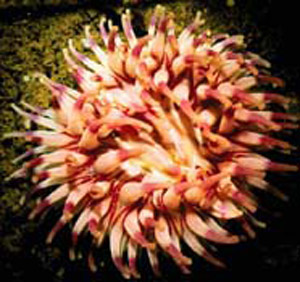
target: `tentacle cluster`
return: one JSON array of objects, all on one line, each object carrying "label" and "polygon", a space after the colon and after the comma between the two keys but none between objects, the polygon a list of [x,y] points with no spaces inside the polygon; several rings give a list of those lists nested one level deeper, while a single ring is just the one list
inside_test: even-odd
[{"label": "tentacle cluster", "polygon": [[[58,231],[70,221],[75,221],[72,233],[73,246],[77,243],[78,236],[86,230],[91,233],[96,246],[100,246],[105,236],[109,236],[111,254],[114,263],[125,278],[139,277],[136,262],[139,249],[144,249],[147,253],[154,272],[159,274],[157,252],[162,251],[168,254],[185,274],[192,261],[181,252],[181,242],[185,242],[193,251],[218,266],[224,265],[206,250],[199,241],[200,237],[212,242],[230,244],[239,242],[243,236],[232,234],[224,228],[223,223],[229,220],[237,220],[251,238],[255,235],[252,226],[255,221],[248,221],[259,206],[251,191],[256,188],[270,191],[283,198],[282,193],[271,186],[265,179],[267,171],[298,171],[298,166],[274,162],[258,153],[258,149],[292,150],[293,146],[286,142],[273,138],[271,133],[297,127],[297,117],[283,112],[272,112],[268,110],[269,104],[276,104],[285,109],[290,100],[280,94],[255,91],[257,84],[266,83],[282,87],[283,81],[268,74],[269,62],[255,54],[243,51],[243,36],[230,36],[226,34],[212,35],[210,31],[196,32],[203,22],[199,12],[194,21],[176,37],[173,16],[167,15],[162,7],[157,7],[152,17],[147,34],[138,39],[132,29],[130,12],[121,15],[126,42],[120,39],[117,27],[103,18],[100,23],[100,32],[106,49],[98,45],[86,27],[84,45],[94,53],[98,60],[94,61],[76,50],[71,40],[63,53],[70,70],[80,89],[75,90],[53,81],[41,74],[37,74],[41,82],[52,91],[52,108],[43,110],[22,102],[27,112],[13,104],[14,111],[38,124],[43,129],[34,131],[8,133],[5,137],[23,137],[28,141],[40,144],[15,160],[20,161],[33,155],[37,157],[25,162],[22,168],[15,172],[11,177],[24,177],[29,170],[35,184],[34,192],[49,190],[50,194],[39,202],[29,217],[34,217],[59,201],[65,201],[61,217],[48,236],[47,241],[51,242]],[[76,256],[72,247],[71,256]],[[91,268],[95,267],[90,257]]]}]

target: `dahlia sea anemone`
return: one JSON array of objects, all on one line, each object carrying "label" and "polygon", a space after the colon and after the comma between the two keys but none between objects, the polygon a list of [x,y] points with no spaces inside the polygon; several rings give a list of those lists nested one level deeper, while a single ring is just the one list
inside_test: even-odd
[{"label": "dahlia sea anemone", "polygon": [[[160,5],[153,13],[147,35],[137,38],[132,28],[129,10],[121,16],[126,43],[119,36],[117,27],[103,18],[100,23],[100,32],[106,49],[99,47],[91,35],[89,27],[85,27],[84,46],[92,51],[98,60],[94,61],[76,50],[71,40],[63,53],[70,70],[78,85],[78,91],[54,81],[41,74],[35,74],[52,93],[52,108],[43,109],[21,102],[27,111],[13,104],[14,111],[38,125],[38,130],[7,133],[4,137],[21,137],[38,145],[18,157],[15,161],[23,160],[35,155],[36,157],[25,162],[22,168],[13,173],[9,178],[24,177],[29,173],[35,186],[33,190],[34,194],[49,191],[48,195],[40,200],[29,218],[34,218],[59,201],[64,201],[62,215],[47,237],[47,243],[51,242],[58,231],[68,223],[73,221],[71,258],[75,257],[78,238],[83,232],[90,232],[96,247],[100,246],[105,237],[109,237],[111,256],[115,265],[125,278],[140,277],[136,264],[138,252],[144,249],[155,274],[159,273],[159,252],[165,252],[184,273],[188,273],[192,260],[181,251],[181,243],[185,243],[193,251],[215,265],[223,267],[223,263],[204,248],[203,241],[227,244],[234,244],[247,237],[255,237],[253,226],[257,223],[252,215],[259,208],[254,194],[256,189],[266,190],[282,198],[286,197],[265,180],[268,171],[298,171],[298,166],[274,162],[260,153],[267,150],[291,151],[294,147],[287,142],[274,138],[274,132],[296,128],[297,117],[285,112],[290,99],[279,94],[257,91],[257,86],[263,84],[283,85],[282,80],[269,75],[270,63],[253,53],[244,51],[243,35],[213,34],[208,30],[196,33],[203,22],[199,12],[194,21],[176,37],[174,15],[166,13]],[[226,223],[233,221],[240,225],[245,232],[236,235],[226,229]],[[269,111],[271,104],[275,104],[282,112]],[[91,255],[89,259],[90,267],[95,270],[96,266]]]}]

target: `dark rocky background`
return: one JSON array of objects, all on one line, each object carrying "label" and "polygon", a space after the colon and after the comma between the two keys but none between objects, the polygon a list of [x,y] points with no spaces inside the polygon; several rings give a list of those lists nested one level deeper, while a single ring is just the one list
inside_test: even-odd
[{"label": "dark rocky background", "polygon": [[[219,32],[240,33],[245,35],[249,50],[256,52],[272,62],[273,74],[286,80],[286,87],[281,91],[296,98],[300,95],[300,83],[299,12],[296,1],[248,0],[236,0],[233,6],[226,0],[151,1],[147,0],[135,1],[107,0],[89,1],[63,0],[50,1],[26,0],[0,0],[0,137],[5,132],[24,128],[24,122],[13,113],[9,106],[10,102],[18,102],[24,100],[36,105],[48,106],[50,94],[30,76],[35,71],[40,71],[59,81],[72,85],[63,62],[61,49],[65,47],[68,38],[73,37],[78,44],[83,35],[83,25],[90,24],[95,30],[101,15],[105,14],[117,23],[124,9],[130,7],[134,15],[134,25],[139,33],[143,33],[151,11],[157,3],[163,4],[170,10],[175,11],[178,22],[179,29],[188,23],[199,8],[204,12],[207,22],[205,27]],[[10,160],[23,152],[27,144],[19,140],[4,140],[0,145],[0,280],[5,282],[42,280],[43,281],[118,281],[122,280],[112,264],[106,243],[98,252],[99,272],[93,275],[87,270],[85,258],[71,263],[68,258],[69,236],[68,228],[62,231],[51,246],[45,244],[46,235],[58,216],[58,209],[34,221],[28,221],[27,217],[34,204],[34,199],[24,203],[24,197],[30,186],[29,182],[20,180],[7,183],[3,179],[17,167],[11,164]],[[201,259],[194,257],[193,276],[180,276],[171,262],[163,257],[162,269],[165,274],[159,281],[239,281],[263,279],[270,281],[280,278],[290,282],[300,277],[300,241],[299,222],[300,208],[299,175],[277,177],[273,179],[277,186],[289,196],[290,200],[286,203],[261,195],[262,205],[271,212],[261,210],[256,217],[268,223],[267,229],[259,229],[257,239],[235,246],[221,247],[218,253],[228,265],[227,270],[219,270],[209,265]],[[143,255],[139,265],[145,281],[155,281]],[[278,160],[299,164],[299,153],[292,156],[273,155]],[[284,137],[295,145],[300,145],[299,132],[294,132]],[[82,240],[81,251],[84,258],[88,248],[87,240]],[[300,111],[299,106],[294,105],[290,111]]]}]

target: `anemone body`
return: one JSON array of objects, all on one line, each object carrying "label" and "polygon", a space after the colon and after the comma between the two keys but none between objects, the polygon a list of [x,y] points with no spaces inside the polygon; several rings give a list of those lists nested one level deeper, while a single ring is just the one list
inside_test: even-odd
[{"label": "anemone body", "polygon": [[[126,42],[119,37],[118,28],[109,22],[107,30],[105,18],[100,21],[100,31],[105,48],[98,46],[86,26],[84,45],[96,55],[97,62],[76,51],[70,39],[68,48],[63,51],[67,64],[79,87],[75,90],[53,81],[41,74],[36,75],[52,91],[52,108],[43,110],[23,103],[28,112],[14,105],[16,111],[45,129],[34,131],[9,133],[6,137],[23,137],[40,145],[16,158],[16,162],[35,155],[11,176],[22,177],[29,171],[35,184],[34,193],[48,189],[50,194],[39,202],[29,217],[34,217],[59,201],[64,201],[62,215],[49,234],[46,242],[51,242],[58,231],[69,222],[73,222],[71,257],[75,256],[75,247],[79,235],[85,231],[91,233],[94,245],[100,246],[105,236],[109,237],[111,255],[114,263],[125,278],[139,277],[136,263],[138,252],[144,250],[155,273],[159,275],[158,252],[166,252],[184,273],[188,273],[192,261],[181,252],[182,241],[196,253],[217,266],[223,266],[222,262],[210,254],[200,243],[199,238],[216,243],[232,244],[240,241],[243,235],[234,235],[223,227],[224,223],[233,220],[241,224],[247,237],[254,237],[253,222],[248,221],[259,206],[253,196],[254,189],[268,190],[281,197],[285,197],[265,180],[267,171],[298,171],[297,166],[273,162],[260,154],[258,150],[290,150],[294,147],[286,142],[272,137],[272,133],[296,127],[296,117],[283,112],[272,112],[268,110],[269,104],[276,104],[285,109],[290,99],[276,93],[257,92],[255,87],[263,83],[271,83],[275,86],[282,86],[283,81],[268,74],[269,62],[250,52],[243,51],[243,37],[224,34],[211,35],[209,31],[196,32],[203,22],[198,14],[193,22],[176,37],[173,17],[166,14],[162,7],[158,7],[153,14],[147,34],[138,39],[132,29],[129,11],[121,16]],[[96,268],[89,259],[91,269]]]}]

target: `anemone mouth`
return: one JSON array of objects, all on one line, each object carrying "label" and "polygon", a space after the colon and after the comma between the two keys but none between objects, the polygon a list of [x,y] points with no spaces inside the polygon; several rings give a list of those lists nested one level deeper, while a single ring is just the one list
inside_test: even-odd
[{"label": "anemone mouth", "polygon": [[[130,12],[126,10],[121,19],[126,42],[121,39],[116,26],[102,18],[99,26],[105,49],[97,45],[90,32],[89,27],[85,27],[84,45],[97,56],[97,62],[76,51],[71,39],[63,53],[70,70],[80,89],[75,90],[53,81],[42,74],[35,74],[52,93],[52,108],[45,110],[37,109],[27,104],[23,104],[30,112],[13,105],[16,112],[40,125],[45,130],[7,133],[5,137],[24,137],[28,141],[41,144],[17,159],[21,161],[33,154],[38,155],[27,162],[10,177],[22,177],[29,171],[35,184],[34,193],[54,187],[53,191],[40,202],[29,216],[33,218],[59,201],[64,201],[62,215],[47,237],[47,243],[51,242],[58,231],[71,221],[75,221],[72,233],[73,246],[70,252],[73,256],[78,236],[86,230],[92,235],[94,244],[100,246],[105,236],[109,237],[111,254],[114,264],[125,278],[140,278],[136,265],[138,251],[143,249],[147,254],[154,273],[159,274],[158,253],[163,252],[172,258],[182,272],[188,273],[192,260],[181,252],[181,242],[185,242],[195,253],[218,266],[225,266],[222,262],[209,253],[200,242],[199,237],[213,243],[236,244],[245,236],[232,234],[223,226],[228,220],[239,223],[248,237],[255,237],[253,226],[258,223],[251,216],[259,207],[253,193],[255,189],[267,190],[283,199],[284,195],[265,180],[267,172],[296,172],[299,168],[295,165],[274,162],[261,154],[261,150],[293,151],[295,146],[272,136],[278,131],[297,128],[298,117],[284,112],[290,101],[287,97],[274,93],[256,91],[256,87],[264,82],[280,87],[284,81],[269,74],[270,63],[253,53],[244,51],[243,35],[213,34],[207,31],[199,31],[203,22],[201,13],[197,13],[195,20],[176,37],[174,17],[167,14],[162,6],[158,6],[154,11],[147,34],[138,39],[132,29]],[[268,109],[270,104],[276,104],[283,112],[273,112]],[[90,258],[90,266],[93,271],[95,266]]]}]

